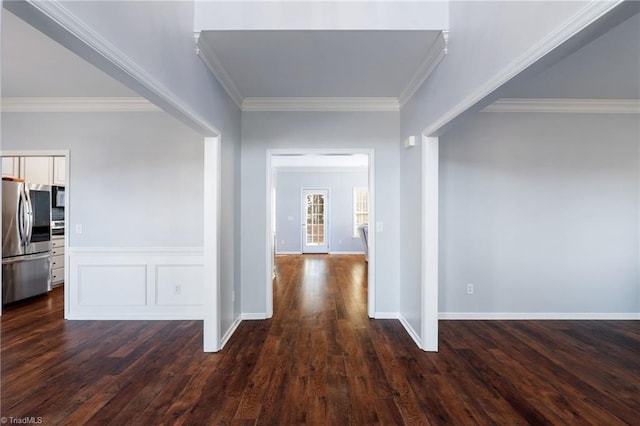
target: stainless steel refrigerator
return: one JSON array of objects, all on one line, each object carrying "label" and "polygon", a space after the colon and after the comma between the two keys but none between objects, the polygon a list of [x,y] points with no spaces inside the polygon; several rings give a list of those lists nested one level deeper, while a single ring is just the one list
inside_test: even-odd
[{"label": "stainless steel refrigerator", "polygon": [[50,271],[51,247],[51,195],[49,186],[2,179],[2,303],[6,304],[47,292],[51,289]]}]

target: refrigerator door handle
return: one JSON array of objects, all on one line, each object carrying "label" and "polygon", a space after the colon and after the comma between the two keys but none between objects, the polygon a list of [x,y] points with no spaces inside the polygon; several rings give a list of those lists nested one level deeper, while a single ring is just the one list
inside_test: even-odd
[{"label": "refrigerator door handle", "polygon": [[29,191],[26,187],[24,192],[26,196],[27,206],[27,218],[28,224],[26,229],[27,233],[25,245],[28,245],[31,241],[33,230],[34,219],[33,216],[33,209]]},{"label": "refrigerator door handle", "polygon": [[24,246],[26,243],[26,230],[27,212],[25,211],[27,204],[25,194],[21,189],[20,194],[19,204],[17,213],[18,215],[18,229],[20,241],[20,244]]},{"label": "refrigerator door handle", "polygon": [[2,258],[2,264],[11,264],[21,262],[34,260],[38,260],[48,258],[51,256],[50,252],[44,252],[40,253],[35,253],[37,254],[19,256],[8,258]]}]

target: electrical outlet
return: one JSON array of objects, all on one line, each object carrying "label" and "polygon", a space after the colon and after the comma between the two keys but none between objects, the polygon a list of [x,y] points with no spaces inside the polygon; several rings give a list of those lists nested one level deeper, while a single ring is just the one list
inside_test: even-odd
[{"label": "electrical outlet", "polygon": [[76,234],[82,234],[83,232],[83,228],[82,224],[76,224],[75,226],[75,230]]},{"label": "electrical outlet", "polygon": [[474,284],[470,283],[468,284],[467,285],[467,294],[470,295],[474,294]]},{"label": "electrical outlet", "polygon": [[181,295],[182,291],[182,285],[180,284],[176,284],[174,288],[174,294],[177,295]]}]

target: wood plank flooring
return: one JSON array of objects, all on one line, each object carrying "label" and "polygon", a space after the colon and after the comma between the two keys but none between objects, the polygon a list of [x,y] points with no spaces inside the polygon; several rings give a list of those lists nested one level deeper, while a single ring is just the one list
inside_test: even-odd
[{"label": "wood plank flooring", "polygon": [[41,417],[44,425],[214,425],[292,425],[359,425],[498,424],[609,425],[640,424],[640,321],[441,321],[439,354],[420,352],[398,321],[367,319],[366,264],[361,256],[304,256],[278,256],[273,319],[243,322],[220,354],[202,353],[202,323],[197,321],[63,321],[63,296],[60,288],[43,298],[5,308],[1,321],[1,415],[7,418]]}]

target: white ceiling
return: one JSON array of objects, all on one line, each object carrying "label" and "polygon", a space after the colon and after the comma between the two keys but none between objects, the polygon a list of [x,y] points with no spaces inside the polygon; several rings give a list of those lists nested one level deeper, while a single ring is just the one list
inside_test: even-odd
[{"label": "white ceiling", "polygon": [[251,97],[282,98],[331,97],[363,97],[368,98],[385,97],[398,98],[409,85],[425,60],[440,33],[439,31],[202,31],[199,43],[206,55],[214,55],[214,59],[229,77],[242,98]]},{"label": "white ceiling", "polygon": [[1,48],[2,80],[2,97],[134,97],[138,95],[56,42],[55,42],[2,7],[2,44]]}]

